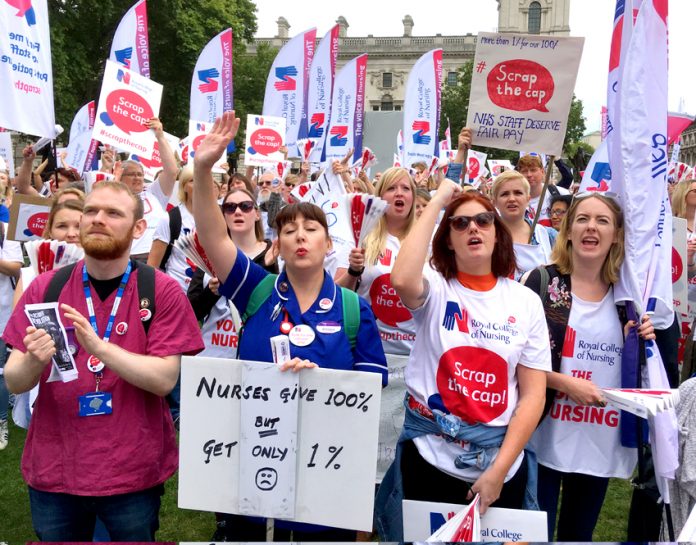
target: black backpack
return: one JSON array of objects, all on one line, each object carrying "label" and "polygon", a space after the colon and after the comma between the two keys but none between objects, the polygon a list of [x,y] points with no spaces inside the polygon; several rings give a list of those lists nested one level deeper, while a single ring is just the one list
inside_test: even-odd
[{"label": "black backpack", "polygon": [[169,258],[171,254],[174,243],[180,237],[182,226],[182,218],[180,208],[177,206],[168,211],[169,221],[170,239],[160,264],[159,263],[159,268],[164,271]]}]

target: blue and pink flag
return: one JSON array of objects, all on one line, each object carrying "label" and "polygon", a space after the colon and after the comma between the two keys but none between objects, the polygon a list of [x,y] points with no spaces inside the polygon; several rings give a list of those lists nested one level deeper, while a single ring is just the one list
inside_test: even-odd
[{"label": "blue and pink flag", "polygon": [[325,145],[325,154],[327,162],[343,159],[352,148],[352,162],[358,161],[362,154],[362,145],[364,118],[364,107],[367,60],[367,54],[363,54],[349,61],[339,72],[335,79],[330,122]]},{"label": "blue and pink flag", "polygon": [[116,30],[112,43],[109,59],[145,77],[150,77],[150,62],[149,47],[148,24],[146,0],[140,0],[128,10],[121,20]]},{"label": "blue and pink flag", "polygon": [[199,55],[193,73],[191,86],[189,119],[199,122],[212,123],[225,112],[233,109],[233,35],[230,27],[210,40]]},{"label": "blue and pink flag", "polygon": [[331,104],[338,52],[339,38],[339,28],[336,24],[324,37],[321,41],[315,52],[310,70],[307,105],[307,113],[300,126],[300,137],[309,139],[313,144],[309,158],[311,162],[321,163],[331,110]]},{"label": "blue and pink flag", "polygon": [[92,165],[96,156],[98,142],[92,139],[92,130],[94,126],[96,113],[96,105],[94,101],[90,101],[79,109],[72,121],[69,136],[69,143],[67,149],[67,156],[65,160],[66,164],[78,171],[80,174],[84,172],[92,169]]},{"label": "blue and pink flag", "polygon": [[286,144],[289,156],[294,157],[300,157],[297,142],[302,122],[306,122],[309,79],[310,70],[314,54],[316,35],[316,29],[313,28],[296,36],[286,43],[277,55],[270,70],[266,85],[262,115],[266,116],[285,117],[287,122],[286,131]]},{"label": "blue and pink flag", "polygon": [[403,128],[404,142],[403,163],[407,168],[415,162],[425,162],[429,165],[433,156],[439,156],[439,149],[438,142],[441,99],[442,65],[442,49],[435,49],[424,54],[416,63],[411,71],[407,82],[404,106],[404,124]]}]

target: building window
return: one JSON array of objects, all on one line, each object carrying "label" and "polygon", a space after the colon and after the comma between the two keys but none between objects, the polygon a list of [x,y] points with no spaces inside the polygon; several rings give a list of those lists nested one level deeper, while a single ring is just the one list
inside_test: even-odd
[{"label": "building window", "polygon": [[380,106],[378,105],[373,105],[372,108],[373,111],[378,111],[380,110]]},{"label": "building window", "polygon": [[385,88],[392,88],[392,73],[388,72],[384,72],[382,75],[382,87]]},{"label": "building window", "polygon": [[401,111],[402,109],[403,108],[399,105],[395,105],[397,106],[394,106],[394,111]]},{"label": "building window", "polygon": [[530,3],[529,7],[528,18],[528,34],[539,34],[541,27],[541,4],[536,1]]},{"label": "building window", "polygon": [[391,99],[383,99],[381,103],[381,111],[393,111],[394,109],[394,105]]},{"label": "building window", "polygon": [[447,86],[451,86],[449,87],[456,86],[458,83],[458,74],[457,72],[449,71],[447,74]]}]

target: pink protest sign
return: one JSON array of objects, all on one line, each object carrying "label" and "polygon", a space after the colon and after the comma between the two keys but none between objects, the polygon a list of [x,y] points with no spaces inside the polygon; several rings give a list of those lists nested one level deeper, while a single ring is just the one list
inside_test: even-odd
[{"label": "pink protest sign", "polygon": [[560,155],[565,135],[568,116],[584,42],[584,38],[556,37],[533,35],[480,33],[475,56],[467,124],[474,132],[476,145],[521,151],[527,150],[554,155]]}]

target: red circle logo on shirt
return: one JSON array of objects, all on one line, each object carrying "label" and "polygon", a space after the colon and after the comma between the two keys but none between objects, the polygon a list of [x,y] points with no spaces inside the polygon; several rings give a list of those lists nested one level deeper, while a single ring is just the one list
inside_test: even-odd
[{"label": "red circle logo on shirt", "polygon": [[402,302],[400,298],[392,286],[390,280],[390,273],[386,273],[376,278],[373,282],[370,289],[370,295],[371,305],[376,318],[386,324],[396,328],[397,322],[404,322],[411,319],[412,315]]},{"label": "red circle logo on shirt", "polygon": [[446,408],[453,414],[470,423],[487,423],[504,413],[508,405],[508,369],[507,362],[497,354],[484,348],[462,346],[450,349],[441,356],[437,373],[437,386]]}]

